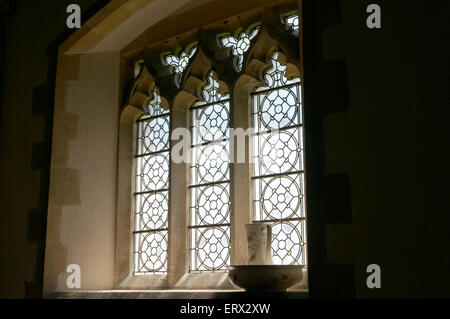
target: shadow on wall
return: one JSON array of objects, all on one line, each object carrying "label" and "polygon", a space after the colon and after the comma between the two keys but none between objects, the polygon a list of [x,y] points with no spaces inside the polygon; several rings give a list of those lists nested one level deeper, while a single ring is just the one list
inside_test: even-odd
[{"label": "shadow on wall", "polygon": [[[325,28],[342,23],[341,6],[341,0],[330,1],[303,1],[303,33],[305,116],[305,149],[307,176],[306,184],[307,190],[308,220],[308,232],[309,294],[311,298],[355,298],[355,277],[354,264],[351,260],[346,263],[331,262],[328,253],[342,248],[327,239],[327,231],[328,226],[352,224],[350,174],[329,174],[325,172],[326,160],[324,134],[324,120],[327,115],[347,111],[349,102],[348,93],[347,65],[345,59],[325,61],[323,52],[322,33]],[[351,246],[345,249],[351,250]]]},{"label": "shadow on wall", "polygon": [[[9,182],[9,189],[2,188],[2,196],[11,197],[4,208],[5,212],[13,212],[19,215],[3,215],[4,225],[24,223],[20,220],[26,220],[26,225],[19,225],[27,229],[27,238],[13,238],[18,242],[26,241],[23,245],[28,245],[33,252],[22,251],[20,256],[6,256],[7,264],[2,267],[2,273],[15,268],[20,264],[33,265],[35,278],[31,281],[25,272],[3,273],[2,277],[8,277],[8,283],[2,283],[2,294],[7,294],[3,297],[30,298],[42,298],[42,293],[47,211],[49,183],[53,117],[54,94],[58,48],[75,30],[71,30],[66,27],[65,22],[67,16],[66,7],[73,1],[42,1],[30,5],[35,6],[35,10],[30,10],[28,3],[0,0],[2,40],[0,52],[1,74],[0,90],[3,104],[7,95],[17,94],[16,90],[21,90],[25,95],[27,91],[32,91],[32,105],[27,108],[25,105],[18,106],[11,103],[2,106],[2,121],[18,122],[14,124],[19,126],[25,123],[12,115],[15,109],[25,110],[24,116],[30,116],[26,122],[31,123],[31,127],[27,128],[27,132],[31,132],[41,139],[37,143],[34,136],[29,138],[31,150],[31,158],[25,158],[22,153],[16,153],[6,159],[3,155],[0,162],[3,171],[10,161],[20,162],[23,170],[28,174],[40,176],[38,182],[26,186],[37,198],[37,204],[26,213],[20,211],[14,203],[24,201],[23,194],[8,194],[13,189],[21,188],[24,181],[17,178]],[[43,51],[29,49],[25,51],[14,46],[15,43],[3,43],[6,33],[10,39],[13,28],[15,37],[26,39],[30,37],[30,32],[43,43],[47,43],[45,53],[47,64],[46,76],[47,80],[39,86],[32,88],[32,80],[25,78],[21,79],[21,88],[14,88],[8,92],[3,92],[4,83],[13,78],[6,78],[4,66],[12,61],[5,61],[5,56],[12,57],[16,63],[26,63],[31,54],[36,56]],[[82,7],[82,22],[86,21],[107,4],[110,0],[81,0],[77,2]],[[26,21],[35,21],[27,17],[42,9],[46,12],[39,26],[40,31],[25,26]],[[45,69],[44,65],[33,64],[29,69]],[[12,143],[13,138],[3,130],[2,140],[9,138]],[[24,293],[20,297],[20,290],[16,286],[24,283]],[[9,8],[8,17],[4,16],[5,8]],[[27,109],[32,112],[26,114]],[[59,30],[59,36],[55,36]],[[13,100],[10,96],[9,101]]]}]

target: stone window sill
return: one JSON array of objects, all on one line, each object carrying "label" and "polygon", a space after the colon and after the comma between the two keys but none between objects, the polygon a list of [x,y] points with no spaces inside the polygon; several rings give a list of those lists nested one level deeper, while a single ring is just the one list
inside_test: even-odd
[{"label": "stone window sill", "polygon": [[285,299],[308,299],[308,291],[266,292],[262,291],[258,292],[247,292],[243,290],[102,290],[100,291],[85,291],[63,292],[53,292],[46,296],[46,299],[233,299],[252,298]]}]

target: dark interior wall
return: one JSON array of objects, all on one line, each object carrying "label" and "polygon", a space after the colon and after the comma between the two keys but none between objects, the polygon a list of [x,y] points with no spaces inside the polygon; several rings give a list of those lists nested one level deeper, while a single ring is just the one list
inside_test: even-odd
[{"label": "dark interior wall", "polygon": [[[2,33],[6,38],[0,50],[3,56],[2,72],[3,86],[1,104],[0,212],[0,298],[37,298],[41,297],[45,241],[45,226],[47,210],[54,85],[57,49],[59,45],[72,31],[66,28],[66,6],[75,1],[63,0],[56,1],[44,0],[35,1],[20,0],[16,1],[14,12],[9,16],[2,16]],[[82,22],[108,2],[96,0],[76,0],[82,10]]]},{"label": "dark interior wall", "polygon": [[[450,189],[448,109],[450,105],[448,85],[449,67],[449,1],[323,1],[303,0],[304,32],[304,60],[306,152],[308,205],[310,284],[310,297],[344,297],[385,298],[450,297],[450,255],[448,194]],[[381,29],[368,29],[366,25],[366,8],[372,2],[381,6]],[[368,289],[366,285],[366,266],[377,263],[381,268],[381,289]]]},{"label": "dark interior wall", "polygon": [[[305,119],[308,177],[308,230],[310,274],[310,293],[312,297],[450,297],[450,271],[449,210],[447,197],[449,188],[448,83],[448,1],[374,1],[382,7],[382,30],[368,30],[365,24],[365,7],[373,1],[344,1],[304,0]],[[23,1],[18,1],[14,14],[6,18],[5,46],[0,49],[4,56],[2,70],[3,87],[1,104],[0,211],[0,297],[39,297],[42,285],[46,208],[47,204],[54,81],[57,45],[70,34],[65,25],[65,7],[73,1]],[[380,264],[382,272],[382,289],[367,290],[365,267],[372,263]],[[83,11],[83,20],[108,1],[77,0]]]}]

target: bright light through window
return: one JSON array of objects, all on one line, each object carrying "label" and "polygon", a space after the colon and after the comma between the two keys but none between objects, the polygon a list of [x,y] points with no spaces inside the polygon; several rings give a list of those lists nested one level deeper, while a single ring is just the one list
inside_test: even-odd
[{"label": "bright light through window", "polygon": [[252,114],[253,124],[256,132],[253,137],[253,150],[255,158],[253,179],[254,187],[254,222],[262,222],[272,224],[273,233],[272,250],[274,264],[306,264],[306,248],[304,174],[303,155],[302,112],[300,83],[299,79],[289,79],[285,78],[286,66],[279,63],[278,58],[278,53],[275,53],[270,61],[272,66],[264,74],[266,86],[258,88],[252,95],[253,109]]},{"label": "bright light through window", "polygon": [[191,109],[192,157],[190,194],[190,271],[206,271],[225,270],[230,260],[230,180],[229,157],[229,114],[230,110],[228,94],[222,96],[219,92],[219,84],[213,77],[212,72],[207,77],[208,83],[202,91],[203,101],[195,104]]}]

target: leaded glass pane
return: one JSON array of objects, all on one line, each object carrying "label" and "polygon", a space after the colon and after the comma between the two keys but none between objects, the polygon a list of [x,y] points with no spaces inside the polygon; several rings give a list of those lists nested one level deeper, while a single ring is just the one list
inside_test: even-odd
[{"label": "leaded glass pane", "polygon": [[191,250],[190,257],[190,264],[191,270],[198,271],[206,271],[225,270],[230,261],[230,228],[228,224],[227,226],[193,228],[191,228],[190,233]]},{"label": "leaded glass pane", "polygon": [[225,270],[230,258],[230,188],[229,181],[230,177],[229,166],[229,103],[227,94],[223,95],[219,93],[219,84],[210,73],[207,78],[207,84],[202,91],[203,101],[195,104],[191,109],[192,157],[190,195],[190,271],[208,271]]},{"label": "leaded glass pane", "polygon": [[135,274],[156,273],[163,273],[167,271],[167,262],[168,240],[168,231],[151,231],[153,232],[135,233],[134,236],[134,241],[135,245],[134,249],[135,253],[134,257],[135,267]]},{"label": "leaded glass pane", "polygon": [[254,219],[260,221],[270,221],[282,219],[305,218],[304,191],[304,187],[303,174],[295,174],[287,175],[278,175],[273,177],[261,178],[256,181],[256,186],[254,190],[255,194]]},{"label": "leaded glass pane", "polygon": [[135,216],[135,231],[143,231],[157,229],[167,228],[168,218],[168,191],[164,191],[160,192],[145,194],[140,194],[135,196],[136,213]]},{"label": "leaded glass pane", "polygon": [[303,155],[303,137],[302,130],[295,127],[282,130],[271,131],[270,133],[261,132],[253,138],[254,149],[258,151],[255,156],[254,163],[254,172],[259,176],[284,173],[303,170],[303,163],[302,159]]},{"label": "leaded glass pane", "polygon": [[253,136],[254,168],[253,176],[254,190],[254,221],[272,224],[273,230],[272,255],[275,264],[306,264],[305,217],[303,147],[302,106],[299,79],[287,79],[285,75],[286,66],[278,62],[278,53],[274,53],[270,61],[271,67],[267,69],[264,75],[266,85],[259,88],[252,95],[253,108],[252,113],[252,120],[256,132]]},{"label": "leaded glass pane", "polygon": [[210,105],[210,107],[200,107],[194,110],[193,111],[193,122],[196,127],[194,131],[195,135],[193,135],[193,143],[197,144],[219,140],[223,139],[228,137],[229,121],[229,105],[228,101],[223,103],[218,103]]},{"label": "leaded glass pane", "polygon": [[140,129],[138,131],[138,148],[137,153],[138,155],[157,152],[168,148],[169,138],[169,119],[165,116],[160,116],[162,117],[150,118],[144,121],[139,122]]},{"label": "leaded glass pane", "polygon": [[202,145],[192,148],[193,157],[192,155],[194,165],[191,167],[191,182],[195,185],[209,183],[214,183],[229,180],[229,150],[228,141],[217,143],[211,143],[207,145]]},{"label": "leaded glass pane", "polygon": [[[253,105],[254,112],[259,116],[256,119],[256,129],[259,131],[274,129],[279,129],[296,125],[300,125],[302,121],[301,114],[301,95],[299,85],[295,84],[275,90],[261,90],[262,93],[255,95],[254,94]],[[284,81],[280,83],[285,83]]]},{"label": "leaded glass pane", "polygon": [[177,53],[167,52],[162,54],[162,59],[165,66],[172,66],[174,72],[177,76],[179,84],[181,82],[181,78],[183,73],[186,69],[189,64],[190,60],[194,55],[197,49],[197,44],[195,43],[188,46],[185,50],[181,50]]},{"label": "leaded glass pane", "polygon": [[151,155],[141,156],[137,158],[136,167],[137,176],[136,177],[137,184],[136,185],[136,192],[148,192],[155,191],[168,188],[169,174],[169,156],[171,155],[167,152]]},{"label": "leaded glass pane", "polygon": [[285,265],[294,264],[299,264],[306,265],[307,261],[306,256],[305,227],[304,221],[294,221],[287,221],[277,222],[272,224],[272,234],[273,238],[272,245],[272,256],[274,264],[281,264]]},{"label": "leaded glass pane", "polygon": [[136,169],[135,199],[134,238],[134,274],[159,273],[167,271],[167,247],[169,202],[169,164],[170,158],[169,147],[169,139],[170,117],[169,110],[160,107],[161,99],[154,91],[152,100],[146,108],[147,114],[142,116],[137,122],[137,136],[135,169]]},{"label": "leaded glass pane", "polygon": [[212,185],[193,187],[190,206],[191,210],[191,218],[190,225],[209,225],[226,224],[230,223],[230,198],[229,183],[217,183]]},{"label": "leaded glass pane", "polygon": [[298,35],[299,29],[300,29],[299,22],[299,17],[298,12],[293,12],[285,14],[282,17],[282,21],[286,26],[287,29],[293,33],[293,34]]}]

